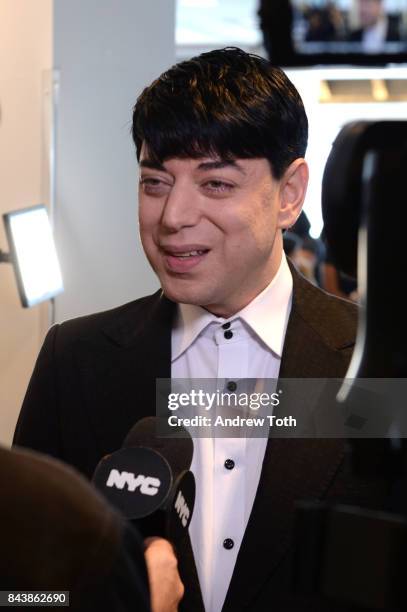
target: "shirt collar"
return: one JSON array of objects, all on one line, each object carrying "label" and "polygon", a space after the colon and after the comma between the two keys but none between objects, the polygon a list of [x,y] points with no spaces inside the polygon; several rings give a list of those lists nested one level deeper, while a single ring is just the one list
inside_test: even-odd
[{"label": "shirt collar", "polygon": [[246,306],[240,311],[228,319],[218,317],[199,306],[181,303],[177,306],[177,314],[172,334],[172,361],[178,358],[195,340],[202,331],[210,324],[222,325],[227,322],[231,322],[240,317],[272,351],[281,357],[288,320],[291,308],[291,303],[293,282],[291,273],[284,252],[279,269],[269,285]]}]

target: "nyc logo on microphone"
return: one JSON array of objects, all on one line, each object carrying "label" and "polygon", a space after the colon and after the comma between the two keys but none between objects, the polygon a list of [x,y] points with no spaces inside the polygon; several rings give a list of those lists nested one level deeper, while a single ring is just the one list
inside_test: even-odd
[{"label": "nyc logo on microphone", "polygon": [[130,447],[121,449],[103,458],[98,465],[93,477],[93,482],[113,506],[120,510],[127,519],[136,520],[150,515],[163,506],[170,493],[173,482],[172,471],[166,459],[159,453],[149,447]]},{"label": "nyc logo on microphone", "polygon": [[157,494],[162,481],[157,478],[140,474],[136,476],[134,473],[123,471],[121,472],[116,469],[111,469],[106,484],[107,487],[113,487],[122,490],[126,487],[128,491],[133,492],[139,488],[140,494],[152,496]]},{"label": "nyc logo on microphone", "polygon": [[190,511],[185,499],[180,489],[178,495],[175,501],[174,507],[182,523],[183,527],[187,527],[190,516]]}]

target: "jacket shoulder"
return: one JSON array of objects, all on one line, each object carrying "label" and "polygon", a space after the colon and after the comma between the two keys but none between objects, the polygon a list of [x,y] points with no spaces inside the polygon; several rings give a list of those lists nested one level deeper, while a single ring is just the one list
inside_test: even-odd
[{"label": "jacket shoulder", "polygon": [[140,316],[147,315],[156,302],[160,299],[162,292],[159,290],[153,294],[148,295],[119,306],[103,311],[68,319],[58,324],[62,328],[65,333],[74,332],[85,332],[88,330],[104,328],[117,321],[132,319],[136,319]]},{"label": "jacket shoulder", "polygon": [[325,343],[336,349],[341,349],[353,346],[355,341],[359,308],[355,303],[330,294],[309,282],[297,270],[292,270],[294,283],[293,302],[297,315],[316,333],[323,339]]},{"label": "jacket shoulder", "polygon": [[55,325],[49,330],[45,343],[49,345],[52,341],[58,343],[58,347],[65,349],[78,341],[100,342],[102,338],[114,342],[118,340],[120,344],[125,344],[133,338],[140,335],[145,327],[158,310],[171,310],[171,302],[164,297],[161,289],[155,293],[114,308],[108,310],[74,318]]}]

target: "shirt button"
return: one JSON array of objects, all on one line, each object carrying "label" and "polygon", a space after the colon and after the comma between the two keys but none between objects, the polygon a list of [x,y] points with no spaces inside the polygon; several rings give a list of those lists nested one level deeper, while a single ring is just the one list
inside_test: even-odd
[{"label": "shirt button", "polygon": [[229,470],[232,470],[235,466],[235,462],[231,459],[226,459],[224,463],[224,467]]},{"label": "shirt button", "polygon": [[222,328],[226,330],[230,328],[231,323],[229,322],[228,322],[224,324],[223,323]]},{"label": "shirt button", "polygon": [[226,538],[223,542],[223,547],[227,550],[229,550],[233,548],[234,546],[234,542],[232,539],[228,538]]},{"label": "shirt button", "polygon": [[227,390],[232,392],[236,390],[237,388],[237,383],[234,381],[229,381],[227,384]]},{"label": "shirt button", "polygon": [[231,339],[233,336],[233,332],[229,330],[227,331],[225,331],[224,334],[225,339]]}]

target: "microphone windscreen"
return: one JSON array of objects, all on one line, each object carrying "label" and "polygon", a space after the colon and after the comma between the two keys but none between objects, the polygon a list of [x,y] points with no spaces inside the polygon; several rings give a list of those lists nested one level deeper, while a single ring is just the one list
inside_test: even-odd
[{"label": "microphone windscreen", "polygon": [[165,458],[150,448],[142,448],[138,447],[122,449],[105,457],[99,462],[92,479],[95,485],[115,508],[119,509],[127,519],[139,519],[152,514],[164,505],[172,489],[174,481],[170,467]]},{"label": "microphone windscreen", "polygon": [[172,489],[171,496],[167,504],[167,513],[166,532],[169,539],[174,542],[178,542],[182,540],[188,532],[188,528],[191,521],[195,503],[195,479],[192,471],[184,471],[176,480]]},{"label": "microphone windscreen", "polygon": [[182,427],[177,427],[175,432],[178,437],[157,437],[158,421],[157,417],[146,417],[137,422],[132,428],[127,435],[122,446],[124,448],[140,446],[150,448],[160,453],[168,462],[172,470],[175,477],[183,471],[189,469],[192,461],[193,453],[193,441],[188,431]]}]

